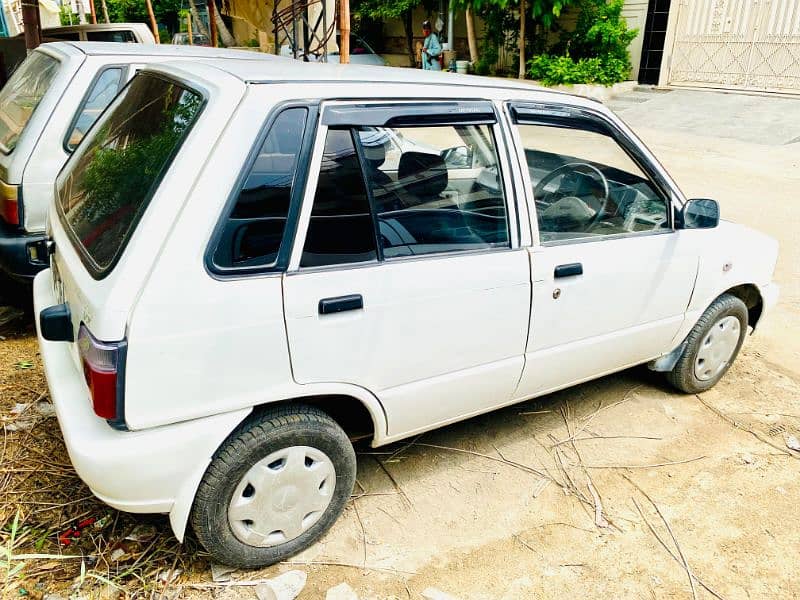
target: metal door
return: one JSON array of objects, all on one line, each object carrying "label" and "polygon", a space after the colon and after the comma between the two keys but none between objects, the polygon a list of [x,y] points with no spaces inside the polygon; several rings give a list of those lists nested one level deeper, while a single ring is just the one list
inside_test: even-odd
[{"label": "metal door", "polygon": [[681,0],[676,7],[675,35],[668,66],[667,83],[673,85],[800,93],[800,0]]}]

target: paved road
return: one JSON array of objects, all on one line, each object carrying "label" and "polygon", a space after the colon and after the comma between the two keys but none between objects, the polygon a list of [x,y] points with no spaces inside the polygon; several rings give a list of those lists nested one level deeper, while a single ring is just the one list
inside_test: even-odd
[{"label": "paved road", "polygon": [[775,146],[800,143],[800,98],[739,94],[710,91],[680,90],[669,91],[639,88],[612,100],[607,104],[633,127],[645,127],[662,130],[679,131],[710,137],[734,139],[751,143]]}]

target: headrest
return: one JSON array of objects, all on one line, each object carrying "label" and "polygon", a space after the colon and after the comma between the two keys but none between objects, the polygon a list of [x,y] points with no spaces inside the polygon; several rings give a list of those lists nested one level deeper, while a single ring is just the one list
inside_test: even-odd
[{"label": "headrest", "polygon": [[439,196],[448,186],[448,172],[443,158],[437,154],[433,154],[409,151],[402,154],[398,165],[398,179],[406,191],[413,195],[421,197]]},{"label": "headrest", "polygon": [[386,154],[386,148],[384,144],[380,144],[372,146],[363,145],[364,156],[372,168],[378,168],[385,162]]}]

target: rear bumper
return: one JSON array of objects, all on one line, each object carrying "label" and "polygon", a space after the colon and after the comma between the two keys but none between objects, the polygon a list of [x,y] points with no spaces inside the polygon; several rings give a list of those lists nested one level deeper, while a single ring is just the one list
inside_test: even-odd
[{"label": "rear bumper", "polygon": [[28,234],[21,230],[10,226],[0,221],[0,269],[14,279],[30,281],[39,272],[48,266],[45,262],[32,261],[29,255],[28,246],[42,241],[46,237],[44,233]]},{"label": "rear bumper", "polygon": [[[197,485],[215,451],[228,435],[249,413],[248,409],[141,431],[119,431],[111,428],[106,421],[94,414],[85,381],[72,356],[72,345],[64,342],[50,342],[42,339],[38,317],[36,323],[39,346],[50,393],[70,458],[77,473],[99,499],[120,510],[141,513],[167,513],[173,511],[177,502],[181,503],[180,511],[188,513]],[[57,303],[53,290],[51,272],[48,268],[34,279],[34,304],[37,317],[42,309]],[[182,538],[182,530],[175,533]]]}]

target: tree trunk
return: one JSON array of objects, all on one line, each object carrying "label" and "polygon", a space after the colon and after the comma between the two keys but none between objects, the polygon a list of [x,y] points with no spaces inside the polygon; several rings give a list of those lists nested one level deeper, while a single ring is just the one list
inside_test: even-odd
[{"label": "tree trunk", "polygon": [[[339,20],[340,42],[339,47],[341,64],[348,64],[350,61],[350,42],[351,22],[350,7],[349,0],[341,0],[339,15]],[[325,7],[323,3],[323,11]]]},{"label": "tree trunk", "polygon": [[146,6],[149,17],[152,30],[156,45],[160,43],[159,33],[156,21],[154,14],[152,5],[151,0],[146,0]]},{"label": "tree trunk", "polygon": [[416,67],[416,54],[414,46],[413,37],[412,10],[407,10],[403,16],[403,21],[406,38],[408,52],[410,60],[410,65],[412,68]]},{"label": "tree trunk", "polygon": [[192,19],[197,27],[198,33],[207,37],[211,42],[211,37],[205,25],[201,19],[199,13],[195,4],[195,0],[189,0],[188,4]]},{"label": "tree trunk", "polygon": [[236,46],[236,40],[230,32],[224,22],[219,11],[215,5],[214,14],[214,20],[216,24],[219,37],[223,47],[229,47]]},{"label": "tree trunk", "polygon": [[475,32],[474,18],[472,9],[469,5],[466,10],[466,21],[468,44],[469,48],[470,60],[474,65],[478,60],[478,53],[477,42]]},{"label": "tree trunk", "polygon": [[526,73],[526,58],[525,54],[526,36],[526,17],[527,9],[525,0],[520,0],[520,22],[519,45],[519,68],[518,79],[525,79]]},{"label": "tree trunk", "polygon": [[105,23],[110,23],[110,20],[108,12],[107,4],[106,0],[101,0],[101,6],[103,17]]}]

